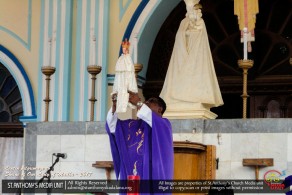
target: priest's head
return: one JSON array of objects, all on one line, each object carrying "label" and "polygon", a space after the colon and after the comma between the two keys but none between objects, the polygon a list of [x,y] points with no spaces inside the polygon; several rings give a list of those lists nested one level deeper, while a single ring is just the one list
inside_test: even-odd
[{"label": "priest's head", "polygon": [[161,116],[162,116],[166,109],[166,104],[164,100],[158,96],[156,97],[152,97],[146,100],[145,103],[151,110]]}]

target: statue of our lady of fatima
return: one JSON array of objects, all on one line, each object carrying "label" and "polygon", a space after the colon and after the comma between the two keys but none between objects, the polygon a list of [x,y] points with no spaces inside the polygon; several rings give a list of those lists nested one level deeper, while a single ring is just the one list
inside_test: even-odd
[{"label": "statue of our lady of fatima", "polygon": [[122,43],[122,53],[120,57],[118,59],[115,68],[115,77],[112,94],[117,94],[117,103],[116,112],[119,113],[126,112],[128,106],[132,107],[130,108],[136,108],[128,102],[129,100],[129,95],[128,91],[132,92],[137,93],[138,91],[137,83],[135,75],[134,64],[130,54],[129,53],[130,42],[126,39]]}]

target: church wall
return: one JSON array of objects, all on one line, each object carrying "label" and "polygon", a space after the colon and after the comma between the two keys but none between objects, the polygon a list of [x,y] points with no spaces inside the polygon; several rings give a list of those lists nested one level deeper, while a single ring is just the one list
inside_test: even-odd
[{"label": "church wall", "polygon": [[[35,102],[37,121],[43,121],[45,106],[44,102],[46,89],[45,82],[45,77],[41,72],[41,67],[49,64],[49,57],[52,66],[56,67],[56,72],[51,76],[50,87],[50,94],[49,121],[89,121],[90,105],[89,99],[91,94],[91,78],[85,67],[90,64],[91,40],[91,31],[93,28],[96,39],[95,55],[96,64],[102,66],[102,72],[97,76],[96,87],[95,120],[104,120],[109,106],[108,95],[107,74],[114,74],[115,63],[119,56],[120,46],[125,31],[133,14],[141,1],[137,0],[79,0],[49,1],[41,0],[3,1],[0,1],[0,35],[1,37],[0,44],[14,54],[23,66],[32,84],[32,90],[35,98]],[[51,52],[48,51],[50,47]]]},{"label": "church wall", "polygon": [[[216,146],[216,156],[219,160],[219,167],[216,171],[216,179],[255,179],[255,173],[254,168],[242,166],[242,158],[274,158],[274,166],[261,168],[259,177],[262,179],[264,174],[270,170],[276,170],[282,173],[282,179],[289,175],[292,175],[292,159],[291,155],[292,149],[292,121],[288,119],[252,119],[242,120],[238,119],[224,120],[171,120],[174,136],[174,141],[188,141],[201,143]],[[108,137],[105,133],[104,122],[72,122],[66,123],[52,122],[50,123],[32,123],[28,124],[25,137],[25,165],[45,168],[50,166],[52,162],[52,153],[67,153],[67,159],[60,159],[60,163],[56,166],[56,174],[63,174],[61,178],[81,178],[79,173],[92,173],[85,179],[105,179],[105,169],[92,168],[92,164],[96,161],[105,161],[112,160],[110,150]],[[110,177],[115,178],[113,170]]]},{"label": "church wall", "polygon": [[[16,6],[15,1],[8,1],[2,0],[0,3],[0,38],[1,36],[0,44],[12,53],[19,61],[27,75],[31,83],[34,97],[37,98],[37,86],[38,71],[39,71],[37,67],[39,58],[39,44],[40,22],[40,9],[41,3],[37,0],[26,0],[18,1]],[[9,69],[13,67],[8,67]],[[17,75],[12,75],[15,77]]]}]

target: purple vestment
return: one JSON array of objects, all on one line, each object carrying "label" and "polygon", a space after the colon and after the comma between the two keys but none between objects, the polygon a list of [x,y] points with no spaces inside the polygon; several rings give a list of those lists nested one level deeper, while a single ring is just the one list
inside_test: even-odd
[{"label": "purple vestment", "polygon": [[171,125],[168,119],[162,118],[152,111],[152,128],[144,121],[140,119],[136,120],[129,119],[124,121],[120,120],[117,121],[116,129],[114,134],[110,132],[108,125],[106,123],[106,129],[109,135],[111,148],[116,176],[121,180],[126,180],[128,175],[133,175],[133,170],[136,166],[138,176],[139,175],[142,180],[172,180],[173,176],[174,168],[173,164],[174,160],[173,143]]}]

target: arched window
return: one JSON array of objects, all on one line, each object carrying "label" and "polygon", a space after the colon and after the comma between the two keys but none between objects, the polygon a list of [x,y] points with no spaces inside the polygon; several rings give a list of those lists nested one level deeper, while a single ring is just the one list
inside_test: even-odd
[{"label": "arched window", "polygon": [[0,122],[19,122],[19,116],[23,115],[23,111],[21,97],[19,89],[16,82],[12,76],[3,64],[0,64]]},{"label": "arched window", "polygon": [[23,110],[22,101],[19,89],[16,82],[10,73],[4,65],[0,63],[0,137],[22,137],[23,135],[23,128],[22,124],[19,120],[19,116],[23,116]]}]

